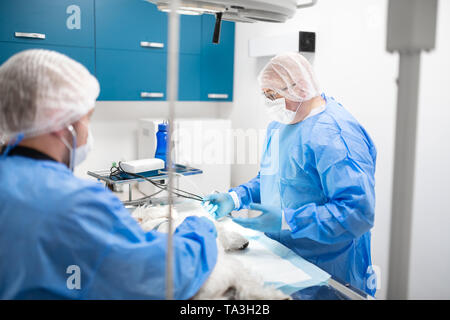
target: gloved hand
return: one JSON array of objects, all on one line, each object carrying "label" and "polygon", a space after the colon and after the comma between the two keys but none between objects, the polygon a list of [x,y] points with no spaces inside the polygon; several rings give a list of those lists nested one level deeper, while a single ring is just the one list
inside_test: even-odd
[{"label": "gloved hand", "polygon": [[235,204],[231,196],[227,193],[214,193],[206,196],[203,201],[204,206],[206,202],[210,202],[205,208],[216,220],[227,215],[233,210],[235,209]]},{"label": "gloved hand", "polygon": [[281,208],[269,206],[265,206],[260,204],[251,203],[249,206],[250,209],[255,210],[262,211],[262,215],[252,218],[233,218],[232,220],[242,226],[248,228],[267,233],[273,233],[277,232],[281,230],[282,219],[282,215]]}]

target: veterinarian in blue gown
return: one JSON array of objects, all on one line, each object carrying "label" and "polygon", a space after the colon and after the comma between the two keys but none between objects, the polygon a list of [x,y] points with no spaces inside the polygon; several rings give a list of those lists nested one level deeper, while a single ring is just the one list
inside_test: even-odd
[{"label": "veterinarian in blue gown", "polygon": [[[89,122],[99,90],[98,82],[82,65],[59,53],[42,50],[29,50],[16,55],[0,66],[0,132],[9,144],[4,147],[0,159],[0,299],[165,299],[165,270],[167,234],[143,231],[117,198],[100,184],[76,178],[70,169],[84,160],[92,144],[92,136],[88,130]],[[214,225],[205,218],[189,217],[176,229],[173,240],[175,249],[174,264],[174,299],[187,299],[195,295],[214,267],[217,259],[216,232]]]},{"label": "veterinarian in blue gown", "polygon": [[310,66],[306,59],[297,53],[281,54],[272,59],[262,71],[259,77],[259,82],[269,114],[275,121],[269,123],[259,173],[256,178],[225,193],[209,195],[206,199],[210,201],[209,209],[218,219],[234,210],[248,208],[262,211],[261,216],[254,218],[233,218],[235,222],[243,226],[265,232],[268,236],[287,246],[301,256],[338,278],[370,294],[375,294],[376,282],[371,265],[370,242],[370,230],[373,226],[375,201],[374,180],[376,157],[376,148],[365,130],[344,107],[331,97],[321,94]]}]

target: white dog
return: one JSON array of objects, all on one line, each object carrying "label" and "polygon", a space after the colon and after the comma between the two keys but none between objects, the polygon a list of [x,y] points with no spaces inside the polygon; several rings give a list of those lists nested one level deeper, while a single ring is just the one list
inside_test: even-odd
[{"label": "white dog", "polygon": [[[227,251],[238,250],[245,249],[249,244],[248,240],[235,231],[229,231],[219,222],[214,221],[201,207],[187,203],[179,210],[173,209],[172,213],[174,224],[174,230],[188,216],[194,215],[208,217],[215,224],[218,236],[217,240],[218,252],[218,257],[216,265],[209,277],[193,298],[198,300],[207,299],[248,299],[253,300],[266,299],[270,300],[277,299],[289,299],[289,296],[274,288],[264,286],[264,282],[257,275],[253,274],[238,260],[226,254]],[[154,206],[152,207],[139,207],[132,213],[132,217],[140,224],[144,231],[157,230],[161,232],[168,232],[168,210],[167,206]]]}]

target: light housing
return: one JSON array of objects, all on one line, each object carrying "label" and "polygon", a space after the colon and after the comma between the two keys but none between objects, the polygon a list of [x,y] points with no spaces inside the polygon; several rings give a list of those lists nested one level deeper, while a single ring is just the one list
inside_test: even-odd
[{"label": "light housing", "polygon": [[[297,0],[278,0],[276,1],[266,0],[185,0],[180,0],[179,14],[213,14],[222,13],[222,20],[238,22],[257,22],[257,21],[282,23],[293,17],[297,9]],[[155,4],[159,10],[166,12],[170,11],[170,0],[146,0]]]}]

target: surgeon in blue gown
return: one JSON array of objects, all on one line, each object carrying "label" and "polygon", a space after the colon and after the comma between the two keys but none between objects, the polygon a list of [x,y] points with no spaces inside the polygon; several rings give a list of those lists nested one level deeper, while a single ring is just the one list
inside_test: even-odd
[{"label": "surgeon in blue gown", "polygon": [[286,53],[274,57],[260,73],[259,82],[267,110],[273,121],[268,126],[259,172],[255,178],[225,193],[211,194],[204,199],[209,202],[207,208],[219,219],[232,211],[245,208],[261,211],[261,215],[255,218],[233,218],[233,221],[245,227],[265,232],[267,236],[285,245],[304,258],[341,280],[371,295],[375,294],[376,280],[371,261],[371,237],[370,230],[373,226],[375,201],[374,178],[376,159],[376,150],[372,140],[366,131],[348,111],[336,100],[320,92],[311,67],[307,60],[300,53]]},{"label": "surgeon in blue gown", "polygon": [[[144,232],[117,198],[99,183],[76,178],[71,169],[83,161],[92,145],[92,135],[89,129],[89,122],[99,90],[99,83],[82,65],[59,53],[45,50],[28,50],[13,56],[0,67],[0,132],[7,143],[3,148],[0,161],[0,299],[165,299],[167,235],[156,231]],[[215,265],[217,257],[215,226],[205,218],[189,217],[174,231],[174,249],[173,286],[175,299],[187,299],[193,297],[208,277]]]}]

